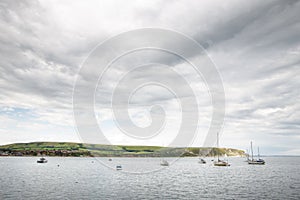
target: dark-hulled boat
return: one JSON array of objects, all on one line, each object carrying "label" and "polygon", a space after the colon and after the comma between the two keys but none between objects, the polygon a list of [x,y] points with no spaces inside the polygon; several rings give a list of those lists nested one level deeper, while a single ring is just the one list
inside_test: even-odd
[{"label": "dark-hulled boat", "polygon": [[37,159],[37,163],[47,163],[48,162],[47,159],[46,159],[44,157],[40,158],[38,161]]},{"label": "dark-hulled boat", "polygon": [[248,158],[248,164],[255,165],[264,165],[265,163],[265,161],[264,160],[260,158],[259,149],[258,147],[258,159],[254,159],[253,155],[252,140],[251,142],[251,159]]}]

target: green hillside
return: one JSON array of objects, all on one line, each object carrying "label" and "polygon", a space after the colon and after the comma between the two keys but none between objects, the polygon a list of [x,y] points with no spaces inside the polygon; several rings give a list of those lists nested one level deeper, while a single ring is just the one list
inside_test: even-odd
[{"label": "green hillside", "polygon": [[209,156],[222,155],[226,154],[229,156],[244,156],[244,151],[235,149],[227,148],[194,148],[170,147],[148,146],[133,146],[111,145],[89,144],[76,143],[56,142],[34,142],[32,143],[19,143],[0,146],[0,156],[37,156],[41,155],[54,156],[90,156],[113,157],[156,157],[195,156],[201,155],[202,156]]}]

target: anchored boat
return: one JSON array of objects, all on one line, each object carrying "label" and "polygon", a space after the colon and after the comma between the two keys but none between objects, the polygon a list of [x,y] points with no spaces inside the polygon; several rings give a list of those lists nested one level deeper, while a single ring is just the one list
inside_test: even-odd
[{"label": "anchored boat", "polygon": [[117,165],[116,168],[116,170],[122,170],[122,166],[121,165]]},{"label": "anchored boat", "polygon": [[[219,155],[219,153],[217,153],[217,161],[214,161],[214,166],[230,166],[230,165],[227,161],[223,160],[220,160]],[[219,150],[219,131],[217,134],[217,147]]]},{"label": "anchored boat", "polygon": [[43,157],[38,160],[37,159],[37,163],[47,163],[48,161]]},{"label": "anchored boat", "polygon": [[204,160],[205,156],[207,156],[208,152],[204,152],[204,151],[200,149],[202,148],[199,148],[199,152],[198,155],[199,153],[199,158],[198,163],[202,164],[206,164],[206,160],[205,159]]},{"label": "anchored boat", "polygon": [[199,159],[198,163],[202,164],[206,164],[206,162],[203,158],[199,158]]},{"label": "anchored boat", "polygon": [[264,165],[265,163],[265,161],[264,160],[260,158],[259,150],[259,146],[258,149],[258,159],[254,159],[253,155],[253,151],[252,142],[251,140],[251,159],[248,159],[248,164],[257,165]]},{"label": "anchored boat", "polygon": [[231,165],[227,162],[223,160],[218,159],[218,160],[214,162],[214,166],[229,166]]},{"label": "anchored boat", "polygon": [[169,166],[169,165],[168,161],[164,160],[162,160],[160,164],[162,166]]}]

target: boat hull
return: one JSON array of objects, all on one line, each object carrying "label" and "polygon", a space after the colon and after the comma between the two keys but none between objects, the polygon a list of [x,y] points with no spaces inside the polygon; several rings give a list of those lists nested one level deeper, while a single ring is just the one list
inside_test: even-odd
[{"label": "boat hull", "polygon": [[214,166],[230,166],[230,164],[226,162],[216,162],[215,161]]},{"label": "boat hull", "polygon": [[248,161],[248,164],[255,165],[264,165],[266,163],[264,162],[250,161]]},{"label": "boat hull", "polygon": [[164,166],[168,166],[170,165],[166,163],[162,163],[159,165]]},{"label": "boat hull", "polygon": [[42,157],[42,159],[41,157],[38,161],[37,159],[37,163],[47,163],[48,162],[47,159],[46,159]]},{"label": "boat hull", "polygon": [[37,163],[47,163],[47,161],[42,161],[38,160]]}]

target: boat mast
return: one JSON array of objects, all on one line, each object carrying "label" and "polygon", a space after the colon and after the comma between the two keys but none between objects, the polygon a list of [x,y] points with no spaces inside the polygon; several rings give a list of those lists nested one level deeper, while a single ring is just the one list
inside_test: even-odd
[{"label": "boat mast", "polygon": [[258,146],[258,159],[260,159],[260,155],[259,148]]},{"label": "boat mast", "polygon": [[251,150],[252,162],[253,160],[253,154],[252,141],[251,142]]},{"label": "boat mast", "polygon": [[219,132],[217,132],[217,152],[218,162],[219,160]]}]

